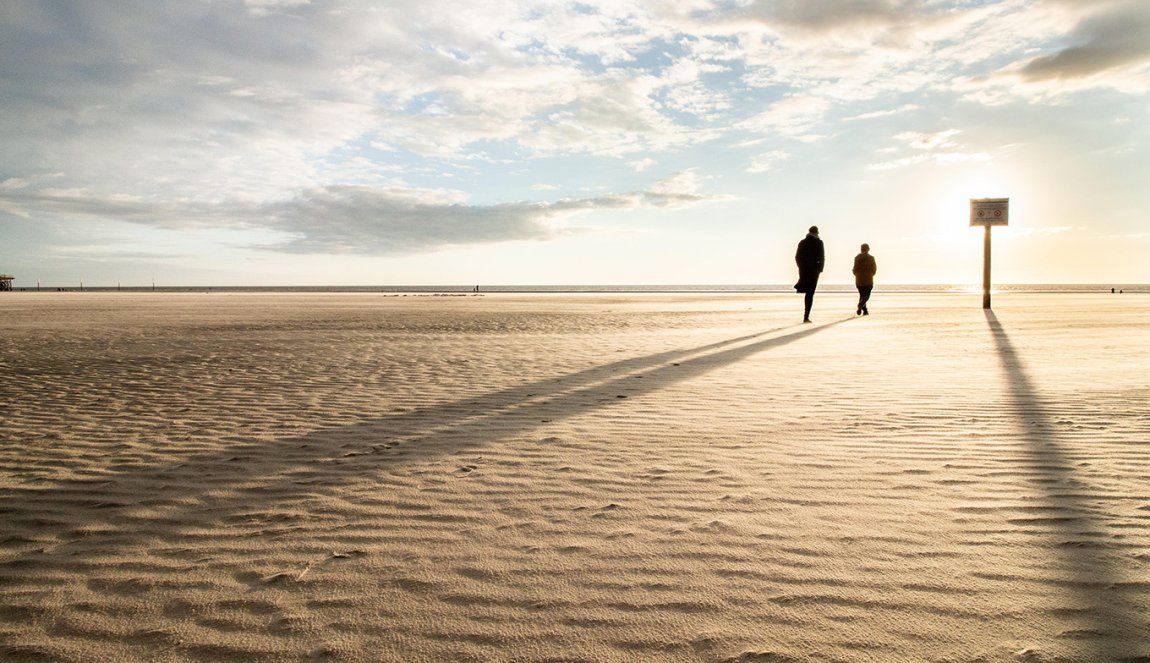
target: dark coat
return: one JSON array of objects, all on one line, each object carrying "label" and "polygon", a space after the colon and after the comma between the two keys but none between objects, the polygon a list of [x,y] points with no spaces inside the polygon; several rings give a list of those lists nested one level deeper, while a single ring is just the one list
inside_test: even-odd
[{"label": "dark coat", "polygon": [[874,282],[874,276],[877,270],[876,262],[873,256],[868,253],[860,253],[855,258],[852,272],[855,276],[855,280],[856,286],[873,286]]},{"label": "dark coat", "polygon": [[814,290],[824,266],[825,257],[823,241],[816,235],[811,233],[799,242],[795,258],[799,271],[799,279],[795,286],[796,291],[802,293]]}]

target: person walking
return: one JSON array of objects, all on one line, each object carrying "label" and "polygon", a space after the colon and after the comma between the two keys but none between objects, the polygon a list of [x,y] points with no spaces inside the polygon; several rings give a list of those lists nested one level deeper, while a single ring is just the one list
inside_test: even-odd
[{"label": "person walking", "polygon": [[864,242],[861,246],[861,252],[855,257],[852,272],[855,276],[855,281],[859,294],[859,298],[856,315],[869,315],[867,304],[873,289],[874,279],[877,269],[875,258],[869,253],[870,247]]},{"label": "person walking", "polygon": [[805,294],[804,301],[804,323],[811,323],[810,314],[819,277],[824,267],[825,256],[823,243],[819,236],[819,230],[817,226],[811,226],[806,237],[799,242],[795,258],[799,272],[799,280],[794,286],[797,292]]}]

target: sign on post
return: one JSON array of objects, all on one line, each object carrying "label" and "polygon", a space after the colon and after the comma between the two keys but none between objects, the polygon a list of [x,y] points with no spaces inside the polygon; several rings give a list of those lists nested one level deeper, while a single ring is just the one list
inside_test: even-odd
[{"label": "sign on post", "polygon": [[1008,226],[1008,216],[1009,198],[986,198],[984,199],[970,199],[970,226]]},{"label": "sign on post", "polygon": [[991,231],[994,226],[1008,226],[1009,210],[1009,198],[970,199],[970,226],[984,226],[983,302],[983,309],[991,309]]}]

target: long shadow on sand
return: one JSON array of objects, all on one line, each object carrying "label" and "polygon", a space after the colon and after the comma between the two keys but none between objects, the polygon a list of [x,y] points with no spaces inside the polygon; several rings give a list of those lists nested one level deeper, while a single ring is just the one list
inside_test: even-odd
[{"label": "long shadow on sand", "polygon": [[1125,578],[1106,542],[1108,537],[1098,521],[1102,519],[1094,506],[1099,496],[1076,476],[1072,461],[1063,447],[1035,387],[1006,331],[994,313],[988,310],[986,316],[1010,390],[1011,399],[1026,445],[1025,451],[1040,478],[1034,482],[1051,513],[1067,515],[1047,519],[1054,553],[1073,575],[1060,583],[1071,592],[1090,628],[1074,635],[1090,652],[1090,661],[1150,661],[1145,652],[1139,657],[1125,642],[1132,633],[1144,633],[1148,623],[1118,593]]},{"label": "long shadow on sand", "polygon": [[351,426],[318,430],[298,437],[245,442],[159,466],[125,469],[101,478],[58,482],[48,487],[17,487],[0,492],[0,515],[6,522],[6,532],[0,534],[0,548],[6,560],[0,563],[0,585],[21,584],[53,567],[51,551],[73,554],[86,550],[112,555],[147,542],[151,546],[173,544],[188,527],[240,521],[254,509],[268,510],[322,494],[334,494],[347,477],[357,477],[412,461],[479,448],[539,429],[545,420],[559,420],[662,389],[761,353],[800,341],[852,318],[823,325],[776,329],[693,348],[670,351],[614,362],[553,379],[538,381],[483,395],[385,416]]}]

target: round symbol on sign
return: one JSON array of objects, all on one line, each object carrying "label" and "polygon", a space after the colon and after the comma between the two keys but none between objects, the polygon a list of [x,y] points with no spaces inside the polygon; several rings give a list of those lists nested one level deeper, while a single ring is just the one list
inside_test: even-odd
[{"label": "round symbol on sign", "polygon": [[1001,217],[1002,215],[1002,211],[1000,210],[995,210],[994,212],[994,216],[997,217]]},{"label": "round symbol on sign", "polygon": [[978,217],[981,218],[985,216],[985,211],[983,210],[979,210],[977,213]]}]

